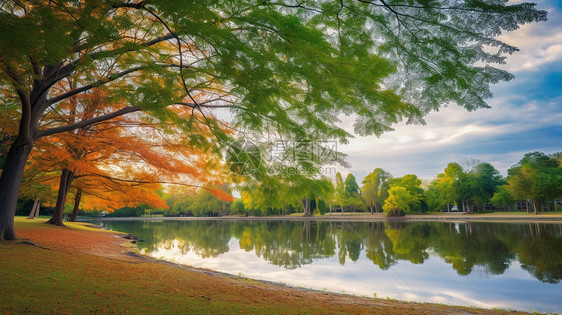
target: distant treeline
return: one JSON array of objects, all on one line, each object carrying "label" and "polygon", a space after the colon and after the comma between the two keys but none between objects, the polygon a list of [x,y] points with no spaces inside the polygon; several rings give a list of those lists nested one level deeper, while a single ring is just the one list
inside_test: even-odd
[{"label": "distant treeline", "polygon": [[[400,177],[394,177],[388,172],[380,168],[374,169],[359,185],[354,175],[350,173],[344,179],[338,171],[333,181],[326,178],[308,180],[305,184],[291,186],[274,183],[238,187],[242,197],[231,201],[216,195],[215,191],[232,193],[232,185],[225,184],[219,187],[200,189],[195,192],[174,193],[164,194],[168,209],[156,209],[148,206],[126,207],[110,213],[103,211],[80,212],[81,215],[95,216],[124,217],[153,215],[174,216],[210,216],[241,215],[270,216],[303,212],[307,215],[331,212],[367,212],[374,213],[383,212],[391,216],[398,216],[407,213],[416,213],[458,211],[472,212],[495,211],[524,211],[537,213],[562,209],[562,152],[549,155],[539,152],[528,153],[508,170],[508,176],[504,177],[489,163],[473,160],[462,165],[453,161],[427,185],[422,185],[422,181],[413,173]],[[22,201],[17,214],[24,215],[29,213],[33,202]],[[52,208],[41,207],[41,214],[52,214]]]}]

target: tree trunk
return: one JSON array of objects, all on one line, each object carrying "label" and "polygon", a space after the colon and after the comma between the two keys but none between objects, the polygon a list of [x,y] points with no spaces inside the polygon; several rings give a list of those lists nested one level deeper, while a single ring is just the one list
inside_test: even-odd
[{"label": "tree trunk", "polygon": [[12,145],[9,150],[0,177],[0,240],[15,240],[16,236],[14,230],[14,216],[20,187],[26,162],[33,145],[31,141],[22,145],[18,138]]},{"label": "tree trunk", "polygon": [[71,183],[74,178],[73,173],[65,167],[62,171],[57,199],[54,212],[52,218],[48,221],[46,223],[58,226],[64,226],[63,221],[63,215],[66,198]]},{"label": "tree trunk", "polygon": [[38,199],[35,199],[30,213],[27,219],[33,219],[38,216],[36,212],[36,211],[38,204]]},{"label": "tree trunk", "polygon": [[41,205],[41,203],[42,202],[38,201],[37,206],[35,212],[35,218],[38,218],[39,216],[40,209]]},{"label": "tree trunk", "polygon": [[302,201],[304,216],[306,217],[311,216],[310,205],[310,199],[308,198],[304,198]]},{"label": "tree trunk", "polygon": [[82,193],[82,192],[81,188],[78,188],[76,193],[73,211],[72,213],[69,221],[71,222],[75,222],[76,220]]}]

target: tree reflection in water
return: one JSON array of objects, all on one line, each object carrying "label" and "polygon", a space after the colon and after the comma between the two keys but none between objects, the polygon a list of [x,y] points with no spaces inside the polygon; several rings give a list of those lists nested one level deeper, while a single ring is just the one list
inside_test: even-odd
[{"label": "tree reflection in water", "polygon": [[542,282],[559,283],[562,278],[562,224],[469,222],[465,223],[431,222],[343,222],[283,221],[150,221],[115,222],[108,221],[109,228],[137,235],[146,241],[138,245],[150,252],[159,248],[169,249],[174,246],[179,247],[182,255],[190,251],[204,258],[217,256],[229,251],[229,242],[235,237],[241,249],[255,254],[272,264],[289,269],[295,269],[319,259],[337,257],[340,264],[360,259],[362,253],[380,269],[386,270],[400,261],[408,261],[415,264],[422,264],[432,255],[436,255],[448,264],[461,276],[470,275],[476,267],[492,275],[503,274],[514,261],[519,261],[523,269]]}]

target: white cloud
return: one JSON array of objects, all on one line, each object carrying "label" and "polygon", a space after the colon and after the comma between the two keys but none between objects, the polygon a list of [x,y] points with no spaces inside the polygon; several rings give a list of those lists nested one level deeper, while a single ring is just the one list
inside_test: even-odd
[{"label": "white cloud", "polygon": [[520,51],[515,53],[507,58],[507,64],[500,67],[512,72],[527,71],[539,71],[544,69],[550,64],[562,60],[562,15],[557,9],[539,2],[538,9],[548,10],[548,21],[546,22],[528,24],[524,25],[518,30],[504,34],[497,39],[520,48]]},{"label": "white cloud", "polygon": [[[457,106],[452,106],[430,114],[426,120],[428,125],[407,125],[403,123],[398,124],[393,132],[389,132],[378,138],[374,136],[353,138],[348,145],[340,145],[338,149],[349,155],[349,160],[352,164],[351,170],[359,179],[378,166],[390,172],[396,177],[411,173],[417,174],[419,177],[429,179],[440,173],[448,163],[454,161],[460,162],[473,158],[491,163],[503,173],[531,149],[525,149],[525,144],[509,152],[482,154],[459,153],[459,148],[492,142],[499,137],[523,133],[537,128],[560,125],[562,118],[560,107],[562,96],[546,102],[531,100],[522,105],[513,105],[513,101],[522,99],[521,95],[515,93],[501,95],[490,102],[492,109],[469,112]],[[351,118],[345,117],[345,125],[349,126]]]}]

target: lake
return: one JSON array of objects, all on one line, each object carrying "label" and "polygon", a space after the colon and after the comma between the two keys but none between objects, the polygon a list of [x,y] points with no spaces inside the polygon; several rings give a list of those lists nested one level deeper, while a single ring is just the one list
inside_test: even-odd
[{"label": "lake", "polygon": [[472,306],[546,312],[561,312],[562,306],[562,224],[469,222],[459,223],[439,222],[345,222],[281,221],[153,221],[103,221],[107,228],[137,235],[145,241],[138,244],[139,249],[148,255],[191,266],[209,269],[250,278],[273,281],[301,287],[382,298]]}]

